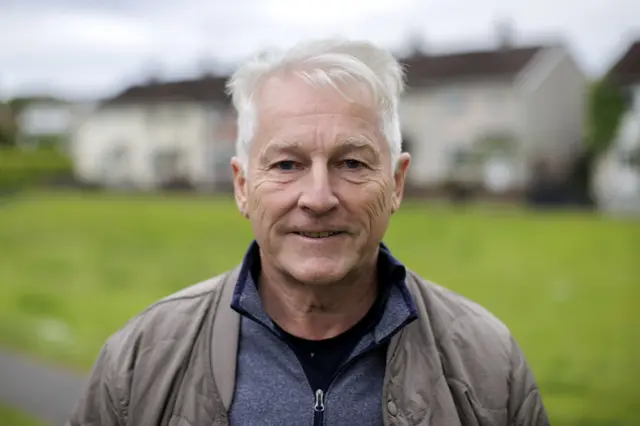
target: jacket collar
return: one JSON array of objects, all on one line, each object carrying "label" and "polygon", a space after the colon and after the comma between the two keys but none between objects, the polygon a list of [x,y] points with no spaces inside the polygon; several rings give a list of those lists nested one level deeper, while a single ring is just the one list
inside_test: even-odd
[{"label": "jacket collar", "polygon": [[[359,353],[359,349],[364,350],[369,344],[377,344],[388,339],[406,324],[417,318],[417,310],[412,296],[406,284],[406,269],[397,259],[393,257],[386,245],[381,242],[379,250],[378,270],[381,295],[379,302],[376,324],[372,334],[373,341],[366,339],[358,345],[353,354]],[[259,266],[259,248],[257,242],[253,241],[245,254],[234,289],[231,304],[231,308],[243,316],[260,323],[274,332],[277,332],[272,322],[264,310],[252,272]]]},{"label": "jacket collar", "polygon": [[[212,384],[216,389],[222,405],[227,412],[231,405],[235,388],[236,365],[241,316],[237,309],[247,307],[260,308],[255,312],[263,312],[256,287],[250,273],[250,255],[257,253],[257,245],[254,241],[249,248],[242,263],[221,277],[221,295],[216,299],[211,331],[209,335],[210,365],[213,380]],[[407,284],[410,279],[401,263],[392,257],[386,245],[380,244],[380,257],[387,260],[391,271],[396,271],[389,276],[397,278],[388,282],[386,287],[389,291],[389,296],[380,321],[369,338],[379,343],[386,336],[393,336],[387,350],[388,360],[397,359],[399,341],[404,332],[394,332],[418,317],[418,315],[412,292]],[[358,352],[366,343],[364,338],[353,353]],[[390,390],[386,384],[385,389]],[[389,376],[384,381],[388,382]]]}]

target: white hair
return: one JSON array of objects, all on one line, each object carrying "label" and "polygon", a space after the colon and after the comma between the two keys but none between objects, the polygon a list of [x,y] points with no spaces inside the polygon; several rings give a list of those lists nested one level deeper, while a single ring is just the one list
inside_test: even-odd
[{"label": "white hair", "polygon": [[289,71],[315,86],[330,86],[342,94],[337,83],[354,82],[365,85],[379,110],[382,130],[389,147],[392,167],[394,168],[401,153],[401,134],[398,113],[399,98],[404,90],[404,69],[391,53],[368,42],[339,39],[309,40],[285,51],[268,51],[258,55],[238,68],[228,81],[227,88],[237,113],[237,129],[236,154],[245,169],[248,162],[248,151],[254,136],[257,120],[257,112],[255,96],[265,78],[282,71]]}]

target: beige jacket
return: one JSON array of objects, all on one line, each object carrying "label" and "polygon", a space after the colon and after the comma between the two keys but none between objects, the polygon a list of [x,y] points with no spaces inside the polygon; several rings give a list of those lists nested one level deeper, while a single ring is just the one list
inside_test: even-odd
[{"label": "beige jacket", "polygon": [[[86,391],[77,405],[67,426],[157,426],[220,426],[228,424],[227,411],[233,397],[239,325],[239,315],[229,307],[239,267],[231,271],[186,289],[157,302],[135,317],[109,338],[95,362]],[[550,425],[532,374],[520,350],[506,327],[483,308],[441,287],[425,281],[409,271],[406,279],[419,313],[419,319],[408,325],[393,338],[389,346],[382,407],[385,425],[480,426],[524,425],[537,426]]]}]

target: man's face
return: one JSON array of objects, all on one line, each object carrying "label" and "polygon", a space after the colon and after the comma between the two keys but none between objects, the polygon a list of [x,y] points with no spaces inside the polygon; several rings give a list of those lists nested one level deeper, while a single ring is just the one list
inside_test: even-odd
[{"label": "man's face", "polygon": [[389,148],[380,129],[380,117],[363,90],[342,88],[348,97],[358,102],[349,102],[331,87],[314,87],[295,77],[273,77],[265,82],[256,101],[258,121],[253,142],[250,149],[246,175],[237,159],[232,160],[236,200],[239,208],[250,220],[255,239],[260,247],[263,268],[272,268],[300,282],[321,284],[336,282],[353,275],[363,268],[371,268],[377,256],[378,245],[386,231],[391,214],[399,207],[409,158],[408,154],[401,155],[395,174],[391,165]]}]

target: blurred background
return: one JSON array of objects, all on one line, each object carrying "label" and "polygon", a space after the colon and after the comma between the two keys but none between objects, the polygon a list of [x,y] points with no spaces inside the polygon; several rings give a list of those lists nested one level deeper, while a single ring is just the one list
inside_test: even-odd
[{"label": "blurred background", "polygon": [[227,76],[247,56],[268,47],[287,47],[304,38],[337,35],[368,39],[391,49],[406,67],[408,88],[400,106],[405,148],[412,156],[406,201],[386,236],[386,243],[409,268],[484,305],[507,324],[527,355],[554,425],[640,425],[640,203],[640,3],[635,0],[552,1],[496,0],[384,0],[320,1],[114,0],[107,2],[71,0],[5,0],[0,3],[0,425],[59,424],[65,419],[102,344],[124,322],[156,299],[237,265],[251,239],[249,226],[237,213],[231,197],[229,158],[234,154],[235,117],[223,89]]}]

